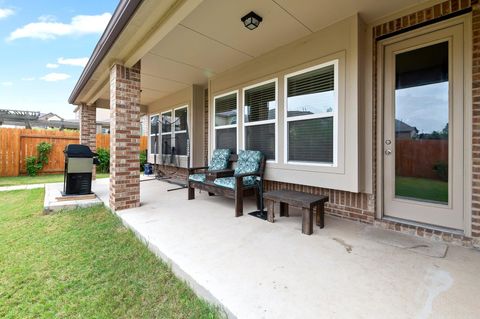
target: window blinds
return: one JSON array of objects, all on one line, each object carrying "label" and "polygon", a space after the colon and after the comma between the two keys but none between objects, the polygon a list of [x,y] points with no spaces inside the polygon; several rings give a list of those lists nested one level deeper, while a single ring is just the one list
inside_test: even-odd
[{"label": "window blinds", "polygon": [[275,160],[275,125],[273,122],[272,124],[268,124],[248,126],[245,127],[245,148],[248,150],[256,150],[260,151],[265,155],[267,160]]},{"label": "window blinds", "polygon": [[311,71],[298,75],[290,77],[287,81],[288,85],[287,84],[288,90],[287,88],[288,97],[311,94],[322,92],[330,91],[334,90],[334,65],[330,65],[323,68]]},{"label": "window blinds", "polygon": [[215,99],[215,126],[219,126],[230,125],[236,124],[237,120],[237,95],[238,94],[234,93],[229,95]]},{"label": "window blinds", "polygon": [[288,122],[288,131],[289,135],[288,139],[288,161],[301,161],[327,163],[333,163],[333,117],[326,117],[307,120],[295,121]]},{"label": "window blinds", "polygon": [[266,120],[275,119],[276,106],[275,103],[276,98],[275,89],[275,81],[261,86],[249,89],[245,91],[245,122],[249,122],[260,121]]}]

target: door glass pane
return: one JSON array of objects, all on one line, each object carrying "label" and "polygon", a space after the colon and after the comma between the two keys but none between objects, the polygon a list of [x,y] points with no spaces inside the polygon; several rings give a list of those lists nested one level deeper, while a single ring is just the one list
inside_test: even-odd
[{"label": "door glass pane", "polygon": [[[447,41],[437,44],[397,54],[395,58],[396,75],[395,88],[395,153],[395,197],[446,204],[448,204],[448,193],[449,147],[448,143],[449,127],[449,46]],[[390,148],[385,144],[386,149]]]}]

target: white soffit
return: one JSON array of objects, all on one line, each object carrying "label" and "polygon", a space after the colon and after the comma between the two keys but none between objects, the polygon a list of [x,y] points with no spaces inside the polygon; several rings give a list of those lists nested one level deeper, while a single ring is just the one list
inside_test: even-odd
[{"label": "white soffit", "polygon": [[411,6],[426,2],[425,0],[337,0],[333,1],[329,0],[273,0],[279,5],[300,21],[310,29],[315,32],[325,27],[352,15],[359,13],[364,21],[368,23],[380,18]]},{"label": "white soffit", "polygon": [[[180,24],[203,35],[249,55],[251,57],[257,57],[275,48],[289,43],[297,39],[306,36],[312,32],[273,1],[269,0],[244,0],[240,1],[228,0],[206,0]],[[253,30],[249,30],[242,24],[241,17],[250,12],[253,11],[262,17],[263,21],[257,29]]]}]

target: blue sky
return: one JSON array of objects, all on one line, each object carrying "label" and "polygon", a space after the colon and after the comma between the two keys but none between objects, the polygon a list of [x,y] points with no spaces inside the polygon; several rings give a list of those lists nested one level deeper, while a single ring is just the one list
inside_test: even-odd
[{"label": "blue sky", "polygon": [[119,0],[103,0],[99,1],[85,0],[32,0],[28,1],[16,0],[0,0],[0,109],[16,109],[56,113],[65,118],[74,118],[73,110],[74,106],[68,104],[67,100],[86,63]]}]

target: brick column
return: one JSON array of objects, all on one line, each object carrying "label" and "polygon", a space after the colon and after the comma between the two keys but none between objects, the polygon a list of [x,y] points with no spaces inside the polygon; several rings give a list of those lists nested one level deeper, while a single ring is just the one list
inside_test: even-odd
[{"label": "brick column", "polygon": [[130,69],[117,64],[112,67],[110,73],[110,116],[111,120],[110,135],[110,177],[109,198],[110,208],[114,211],[140,206],[140,179],[139,162],[140,140],[140,70],[141,66],[140,61]]},{"label": "brick column", "polygon": [[[80,134],[80,144],[82,144],[90,147],[93,152],[96,152],[96,107],[83,104],[79,106]],[[96,177],[96,166],[93,166],[92,177],[94,181]]]}]

